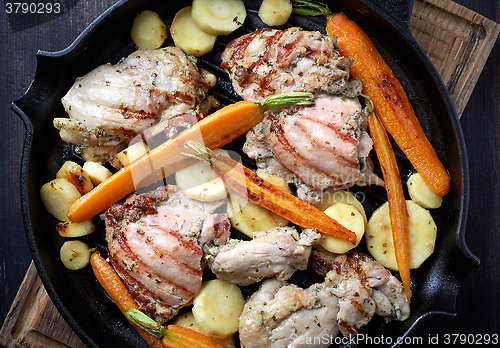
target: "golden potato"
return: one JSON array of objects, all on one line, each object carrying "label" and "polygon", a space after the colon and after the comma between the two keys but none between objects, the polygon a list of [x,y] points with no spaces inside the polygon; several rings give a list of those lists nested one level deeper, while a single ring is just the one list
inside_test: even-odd
[{"label": "golden potato", "polygon": [[71,161],[66,161],[59,170],[56,174],[56,178],[65,178],[77,188],[79,192],[83,195],[93,189],[94,186],[90,177],[87,172],[85,172],[81,166],[75,162]]},{"label": "golden potato", "polygon": [[270,26],[279,26],[285,24],[288,20],[292,12],[293,7],[291,0],[263,0],[258,13],[259,18],[266,24]]},{"label": "golden potato", "polygon": [[167,31],[166,26],[157,13],[152,11],[146,10],[137,14],[133,22],[131,32],[131,38],[139,49],[155,49],[162,46],[167,36]]},{"label": "golden potato", "polygon": [[211,35],[227,35],[241,27],[246,17],[246,9],[242,0],[193,0],[191,13],[193,21],[194,21],[199,29]]},{"label": "golden potato", "polygon": [[198,28],[198,27],[193,20],[191,14],[191,6],[188,6],[177,12],[171,25],[170,32],[175,45],[184,51],[187,55],[200,56],[206,54],[212,50],[216,41],[217,36],[205,32]]},{"label": "golden potato", "polygon": [[69,221],[67,214],[70,207],[81,195],[76,186],[72,184],[65,178],[57,178],[43,185],[40,191],[41,198],[44,205],[48,212],[55,216],[55,217],[61,221]]}]

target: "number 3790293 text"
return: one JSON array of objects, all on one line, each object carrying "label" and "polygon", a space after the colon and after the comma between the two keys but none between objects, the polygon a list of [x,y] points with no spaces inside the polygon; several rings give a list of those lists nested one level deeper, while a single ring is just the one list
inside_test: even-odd
[{"label": "number 3790293 text", "polygon": [[61,4],[57,2],[51,3],[38,3],[32,2],[34,3],[24,2],[6,2],[5,7],[6,13],[11,14],[53,14],[51,13],[57,14],[61,12]]}]

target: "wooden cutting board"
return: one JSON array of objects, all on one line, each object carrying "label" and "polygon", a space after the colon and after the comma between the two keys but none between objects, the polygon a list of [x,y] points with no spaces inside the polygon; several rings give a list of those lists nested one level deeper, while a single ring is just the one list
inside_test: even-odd
[{"label": "wooden cutting board", "polygon": [[[441,76],[451,96],[460,117],[465,107],[494,44],[500,32],[500,25],[458,4],[443,0],[415,0],[410,23],[412,34],[429,57]],[[87,347],[71,329],[60,315],[48,296],[32,262],[28,270],[0,332],[0,344],[8,348],[61,347],[82,348]]]}]

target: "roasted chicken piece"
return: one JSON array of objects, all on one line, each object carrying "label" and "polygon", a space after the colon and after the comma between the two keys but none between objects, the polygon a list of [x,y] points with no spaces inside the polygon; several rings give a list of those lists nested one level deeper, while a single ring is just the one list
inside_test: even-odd
[{"label": "roasted chicken piece", "polygon": [[151,50],[137,50],[116,65],[106,64],[98,67],[83,77],[77,79],[72,87],[62,99],[63,105],[70,118],[56,118],[53,125],[58,129],[63,140],[77,145],[76,149],[85,159],[103,163],[108,161],[119,168],[119,163],[113,156],[127,146],[131,139],[139,135],[147,139],[163,131],[170,137],[174,136],[180,128],[188,127],[196,122],[207,113],[213,99],[206,94],[217,82],[214,75],[198,67],[196,58],[188,56],[175,46]]},{"label": "roasted chicken piece", "polygon": [[[338,298],[332,295],[330,289],[321,284],[316,284],[306,289],[274,279],[268,279],[263,282],[259,290],[253,294],[246,304],[239,320],[239,335],[242,348],[249,348],[265,347],[274,348],[288,348],[309,347],[311,342],[316,342],[317,338],[338,336],[339,329],[336,323],[339,302]],[[314,347],[328,347],[329,343],[316,345]]]},{"label": "roasted chicken piece", "polygon": [[305,92],[335,94],[345,92],[350,86],[349,81],[349,68],[352,64],[352,59],[340,56],[335,47],[336,43],[334,37],[323,35],[319,32],[304,31],[300,28],[294,27],[284,31],[272,29],[260,29],[231,41],[226,47],[221,56],[222,61],[221,65],[229,75],[236,93],[246,100],[260,102],[263,98],[277,93],[290,92]]},{"label": "roasted chicken piece", "polygon": [[373,167],[368,156],[373,144],[366,131],[367,123],[357,96],[360,90],[359,81],[349,81],[349,68],[352,63],[351,59],[340,56],[336,50],[334,38],[315,32],[304,31],[299,28],[291,28],[284,31],[269,29],[258,30],[232,41],[222,54],[223,66],[228,73],[237,93],[245,99],[258,102],[270,94],[293,91],[305,91],[314,93],[315,103],[311,106],[292,107],[266,113],[264,120],[248,132],[243,151],[251,158],[255,159],[259,169],[281,176],[297,186],[298,197],[314,205],[326,188],[347,188],[354,185],[381,184],[381,180],[372,173]]},{"label": "roasted chicken piece", "polygon": [[[264,281],[258,291],[254,293],[246,304],[240,319],[239,328],[240,340],[244,348],[261,347],[306,347],[313,341],[316,347],[328,347],[332,341],[324,338],[334,338],[340,331],[345,336],[356,335],[361,327],[369,322],[375,313],[387,319],[404,320],[408,318],[410,313],[409,304],[405,296],[402,285],[393,275],[374,260],[363,254],[354,252],[319,260],[330,269],[326,275],[324,282],[312,285],[306,289],[274,279]],[[318,253],[314,252],[313,258],[318,258]]]},{"label": "roasted chicken piece", "polygon": [[147,193],[131,196],[123,203],[115,204],[101,214],[106,226],[106,239],[109,259],[111,263],[139,305],[155,320],[163,322],[175,315],[179,309],[189,304],[201,287],[203,270],[207,265],[218,277],[240,285],[247,285],[261,281],[263,278],[276,276],[283,280],[287,279],[298,269],[303,270],[307,268],[312,246],[320,240],[321,235],[313,230],[305,230],[300,235],[294,227],[277,228],[257,234],[255,239],[248,242],[229,238],[230,223],[226,214],[215,214],[214,211],[223,204],[224,200],[209,203],[187,198],[177,186],[168,185]]},{"label": "roasted chicken piece", "polygon": [[226,244],[217,246],[206,244],[205,257],[212,272],[220,279],[224,279],[243,286],[259,282],[265,278],[276,276],[280,280],[287,280],[297,270],[306,270],[313,245],[319,242],[321,235],[313,230],[304,230],[300,235],[294,227],[277,227],[270,230],[256,233],[253,239],[246,241],[230,238]]},{"label": "roasted chicken piece", "polygon": [[205,203],[187,198],[177,187],[169,185],[141,195],[132,195],[122,204],[115,204],[101,215],[106,224],[106,240],[110,262],[124,282],[130,292],[144,310],[157,321],[164,322],[174,316],[180,308],[189,304],[202,285],[202,268],[201,264],[203,255],[202,247],[205,242],[214,245],[225,244],[229,236],[230,222],[225,214],[213,214],[214,210],[220,206],[223,202]]},{"label": "roasted chicken piece", "polygon": [[[327,281],[339,284],[336,288],[338,290],[337,295],[339,298],[344,297],[347,303],[353,304],[357,308],[361,308],[353,300],[345,297],[349,295],[349,291],[344,290],[353,284],[341,282],[353,279],[358,278],[361,285],[367,288],[371,298],[370,302],[375,302],[375,313],[386,318],[388,320],[394,319],[404,321],[410,316],[410,307],[403,287],[400,281],[378,262],[365,254],[356,251],[352,251],[346,254],[336,255],[329,253],[312,250],[308,268],[321,275],[325,275]],[[355,333],[355,330],[346,327],[344,333]]]}]

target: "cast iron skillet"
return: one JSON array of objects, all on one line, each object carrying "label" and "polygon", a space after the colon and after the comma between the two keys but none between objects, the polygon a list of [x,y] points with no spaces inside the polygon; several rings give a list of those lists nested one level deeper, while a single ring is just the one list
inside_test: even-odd
[{"label": "cast iron skillet", "polygon": [[[33,82],[25,94],[12,107],[25,123],[26,137],[22,160],[21,184],[22,206],[27,237],[39,275],[55,305],[69,324],[89,347],[145,347],[146,345],[99,286],[89,267],[79,271],[68,271],[59,260],[59,249],[64,241],[55,230],[56,220],[44,210],[39,193],[40,186],[54,178],[57,171],[65,160],[81,161],[73,152],[72,146],[62,142],[52,124],[52,118],[66,116],[60,100],[73,83],[76,77],[82,76],[100,64],[115,63],[135,49],[128,33],[135,14],[144,9],[156,10],[166,23],[170,23],[182,2],[161,0],[157,1],[123,0],[116,3],[87,28],[69,48],[59,52],[38,52],[37,57],[37,70]],[[442,207],[432,212],[438,227],[438,236],[435,253],[417,270],[412,271],[412,316],[406,321],[386,324],[377,316],[360,332],[373,337],[390,337],[394,345],[397,337],[410,335],[423,320],[438,316],[454,317],[455,313],[455,300],[461,281],[479,262],[469,251],[463,241],[468,202],[468,178],[466,152],[458,119],[444,85],[433,67],[410,34],[409,17],[413,4],[412,0],[336,0],[328,2],[332,11],[343,11],[367,32],[401,81],[427,134],[451,176],[451,192],[445,197]],[[200,64],[217,75],[218,83],[213,92],[226,104],[238,99],[220,66],[220,51],[232,39],[263,25],[255,14],[261,1],[246,1],[249,14],[244,27],[228,37],[221,37],[213,52],[200,59]],[[376,188],[355,188],[351,190],[364,198],[368,215],[385,200],[384,191]],[[324,31],[325,18],[292,16],[288,25]],[[105,252],[103,226],[96,217],[97,231],[83,240]],[[398,159],[403,180],[411,173],[412,167],[398,151]],[[295,275],[292,281],[305,285],[318,279],[303,271]]]}]

